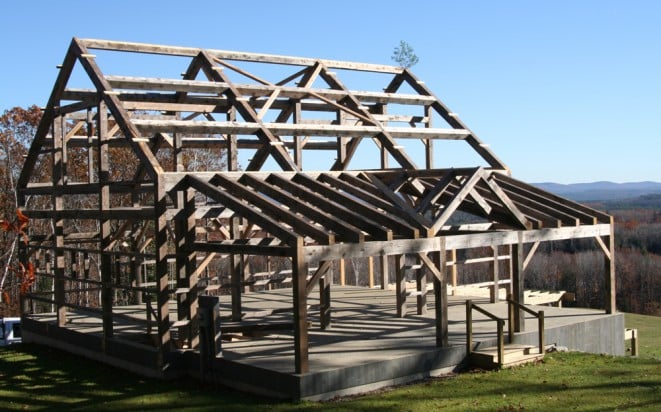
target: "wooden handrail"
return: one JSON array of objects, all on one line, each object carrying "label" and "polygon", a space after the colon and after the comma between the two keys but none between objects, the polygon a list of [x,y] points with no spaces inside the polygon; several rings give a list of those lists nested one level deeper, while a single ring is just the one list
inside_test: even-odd
[{"label": "wooden handrail", "polygon": [[493,320],[497,322],[497,350],[498,354],[497,359],[498,367],[502,367],[504,360],[504,326],[505,320],[498,317],[478,306],[473,304],[471,300],[466,300],[466,319],[467,351],[468,357],[472,352],[472,310],[474,309]]},{"label": "wooden handrail", "polygon": [[534,316],[538,319],[538,335],[539,353],[542,354],[545,350],[545,332],[544,311],[535,311],[527,307],[523,304],[512,299],[512,294],[508,294],[506,299],[508,303],[508,329],[509,341],[512,342],[514,334],[514,313],[515,307],[528,313]]}]

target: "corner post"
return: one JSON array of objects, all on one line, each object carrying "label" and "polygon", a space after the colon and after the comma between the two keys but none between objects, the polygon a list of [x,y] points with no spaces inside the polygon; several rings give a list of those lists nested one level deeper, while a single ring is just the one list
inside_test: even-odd
[{"label": "corner post", "polygon": [[292,248],[292,269],[293,291],[294,332],[295,358],[295,373],[300,374],[309,372],[308,351],[307,301],[307,266],[303,250],[304,240],[302,237],[297,237],[296,243]]},{"label": "corner post", "polygon": [[[63,250],[64,246],[64,219],[60,216],[56,216],[53,222],[54,234],[54,299],[57,310],[57,322],[58,326],[64,326],[66,323],[67,309],[65,305],[65,258]],[[64,144],[65,136],[65,120],[63,116],[58,116],[54,118],[53,127],[53,148],[52,181],[54,186],[64,186],[66,178],[66,149]],[[64,205],[62,194],[54,194],[52,198],[53,208],[56,212],[62,210]]]},{"label": "corner post", "polygon": [[439,251],[434,253],[433,257],[434,262],[440,273],[440,280],[434,275],[433,280],[435,299],[435,313],[436,335],[436,347],[445,347],[449,346],[448,333],[449,335],[448,327],[449,323],[448,318],[448,299],[446,273],[446,262],[447,252],[445,248],[445,238],[440,238],[439,245]]},{"label": "corner post", "polygon": [[616,303],[615,257],[614,226],[614,219],[611,215],[610,220],[610,234],[606,237],[605,242],[608,248],[609,253],[605,255],[605,270],[604,274],[605,278],[605,310],[607,314],[613,314],[617,312]]},{"label": "corner post", "polygon": [[[101,251],[100,262],[100,273],[102,284],[101,298],[104,342],[108,339],[113,337],[113,319],[112,310],[113,300],[112,277],[112,266],[111,257],[107,252],[111,242],[111,225],[109,219],[100,219],[99,223],[100,231],[100,247]],[[98,179],[100,187],[99,192],[99,211],[102,213],[110,208],[109,163],[108,109],[105,101],[101,100],[98,105],[97,116],[98,144],[97,157]]]}]

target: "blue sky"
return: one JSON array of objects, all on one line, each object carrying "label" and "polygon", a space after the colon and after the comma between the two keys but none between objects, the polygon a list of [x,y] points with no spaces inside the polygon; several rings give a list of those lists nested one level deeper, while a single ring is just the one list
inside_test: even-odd
[{"label": "blue sky", "polygon": [[513,170],[513,176],[525,181],[571,183],[604,180],[619,182],[661,180],[661,1],[532,1],[358,1],[255,1],[247,2],[205,1],[59,1],[27,2],[3,1],[3,23],[0,27],[3,56],[0,66],[0,112],[15,106],[45,105],[71,37],[97,38],[389,64],[393,48],[403,39],[413,46],[420,61],[412,70]]}]

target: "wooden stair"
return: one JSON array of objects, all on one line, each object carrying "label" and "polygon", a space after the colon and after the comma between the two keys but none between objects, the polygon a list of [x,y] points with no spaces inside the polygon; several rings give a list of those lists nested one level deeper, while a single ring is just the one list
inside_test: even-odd
[{"label": "wooden stair", "polygon": [[517,344],[506,344],[504,347],[504,358],[501,366],[498,363],[498,351],[497,347],[488,347],[476,350],[470,353],[469,358],[469,362],[471,366],[486,369],[491,369],[506,368],[534,362],[543,359],[545,353],[540,353],[539,348],[536,346]]}]

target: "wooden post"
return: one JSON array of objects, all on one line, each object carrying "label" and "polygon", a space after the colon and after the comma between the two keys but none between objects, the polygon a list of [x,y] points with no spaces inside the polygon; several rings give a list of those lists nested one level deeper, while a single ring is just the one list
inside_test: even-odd
[{"label": "wooden post", "polygon": [[[100,275],[102,283],[101,298],[103,326],[103,333],[105,340],[113,337],[113,319],[112,312],[113,300],[112,277],[112,265],[111,256],[107,253],[111,240],[111,225],[109,219],[101,219],[99,222],[101,239],[100,246],[101,253],[100,260]],[[98,144],[97,155],[98,178],[100,186],[99,201],[99,209],[102,213],[110,208],[110,191],[109,160],[108,153],[109,149],[108,122],[108,110],[104,101],[100,101],[98,106],[97,117]]]},{"label": "wooden post", "polygon": [[445,347],[449,346],[449,340],[448,301],[446,274],[446,262],[445,239],[441,237],[440,242],[440,248],[438,252],[434,252],[433,258],[434,262],[440,273],[440,280],[435,275],[433,279],[435,299],[435,313],[436,335],[436,347]]},{"label": "wooden post", "polygon": [[457,256],[456,249],[453,249],[449,251],[450,255],[450,260],[452,261],[451,270],[451,274],[452,294],[453,296],[456,295],[457,281]]},{"label": "wooden post", "polygon": [[198,277],[196,269],[196,253],[189,250],[189,246],[195,241],[195,195],[193,191],[187,190],[176,194],[179,202],[180,214],[176,217],[175,226],[177,253],[177,309],[179,322],[186,322],[185,331],[185,336],[190,348],[197,348],[199,341],[199,333],[197,324],[198,312]]},{"label": "wooden post", "polygon": [[295,373],[300,374],[309,372],[308,351],[307,301],[307,293],[306,289],[307,283],[307,267],[303,250],[303,238],[298,237],[296,244],[292,249],[292,270],[293,292],[294,330],[295,369]]},{"label": "wooden post", "polygon": [[[241,320],[242,314],[242,301],[243,265],[243,257],[234,253],[230,254],[231,274],[230,272],[231,294],[232,320],[236,322]],[[241,235],[240,225],[241,219],[235,216],[230,219],[230,230],[232,239],[239,239]]]},{"label": "wooden post", "polygon": [[345,286],[345,263],[344,259],[339,259],[339,278],[340,286]]},{"label": "wooden post", "polygon": [[[294,144],[293,153],[294,161],[299,170],[303,170],[302,147],[302,141],[300,136],[293,136]],[[293,120],[295,124],[299,124],[302,120],[301,109],[301,105],[300,101],[295,103],[294,102]]]},{"label": "wooden post", "polygon": [[605,254],[605,258],[604,262],[605,270],[604,274],[605,278],[605,297],[606,313],[613,314],[617,312],[616,301],[616,291],[615,268],[615,241],[614,232],[615,228],[614,219],[611,215],[610,228],[610,235],[605,238],[605,243],[608,247],[609,253]]},{"label": "wooden post", "polygon": [[[427,169],[434,169],[434,139],[427,139],[423,141],[425,148],[425,165]],[[426,121],[425,124],[425,128],[431,128],[433,124],[433,115],[434,111],[431,105],[428,105],[424,107]]]},{"label": "wooden post", "polygon": [[170,349],[170,329],[169,302],[170,298],[169,275],[169,265],[167,260],[169,253],[168,249],[167,220],[166,214],[167,208],[167,200],[168,196],[165,190],[163,178],[159,177],[155,182],[154,199],[155,197],[154,208],[155,216],[154,223],[155,231],[154,238],[156,257],[155,273],[157,286],[157,313],[158,338],[157,343],[159,351],[161,368],[166,365],[166,355]]},{"label": "wooden post", "polygon": [[381,255],[380,258],[380,264],[381,270],[380,277],[381,289],[384,290],[386,289],[389,282],[389,268],[388,259],[389,259],[388,255]]},{"label": "wooden post", "polygon": [[[63,249],[64,245],[64,219],[60,218],[55,218],[53,222],[54,234],[54,278],[54,298],[57,310],[57,322],[58,326],[64,326],[66,322],[65,289],[65,261]],[[58,116],[54,119],[53,126],[53,163],[52,178],[53,186],[62,186],[65,184],[66,174],[64,135],[65,120],[63,116]],[[63,198],[61,194],[54,194],[52,197],[53,209],[56,211],[62,210],[64,206]]]},{"label": "wooden post", "polygon": [[489,263],[492,274],[493,280],[493,285],[490,292],[490,302],[495,303],[499,302],[499,263],[498,259],[499,255],[499,251],[498,246],[492,246],[493,256],[493,260]]},{"label": "wooden post", "polygon": [[330,267],[328,271],[324,276],[321,276],[319,280],[320,316],[320,328],[325,329],[329,328],[331,323],[331,286],[328,280],[332,275],[332,270]]},{"label": "wooden post", "polygon": [[[227,154],[227,165],[228,171],[235,171],[239,170],[238,157],[238,153],[237,134],[231,134],[227,136],[228,145]],[[227,121],[236,121],[236,108],[232,106],[228,109],[227,116]]]},{"label": "wooden post", "polygon": [[367,258],[368,260],[368,284],[369,288],[373,288],[374,286],[374,259],[371,255]]},{"label": "wooden post", "polygon": [[[523,266],[524,256],[523,245],[520,241],[512,245],[512,264],[513,274],[512,285],[513,293],[512,291],[513,300],[521,304],[524,304],[524,273]],[[525,331],[525,314],[523,310],[517,307],[514,314],[514,326],[516,332],[520,332]]]},{"label": "wooden post", "polygon": [[427,291],[426,272],[421,264],[420,258],[416,256],[415,259],[415,267],[417,268],[414,272],[416,276],[416,293],[417,291],[416,302],[417,314],[422,315],[427,314]]},{"label": "wooden post", "polygon": [[396,255],[396,316],[401,318],[406,316],[406,300],[407,296],[406,285],[406,255]]}]

